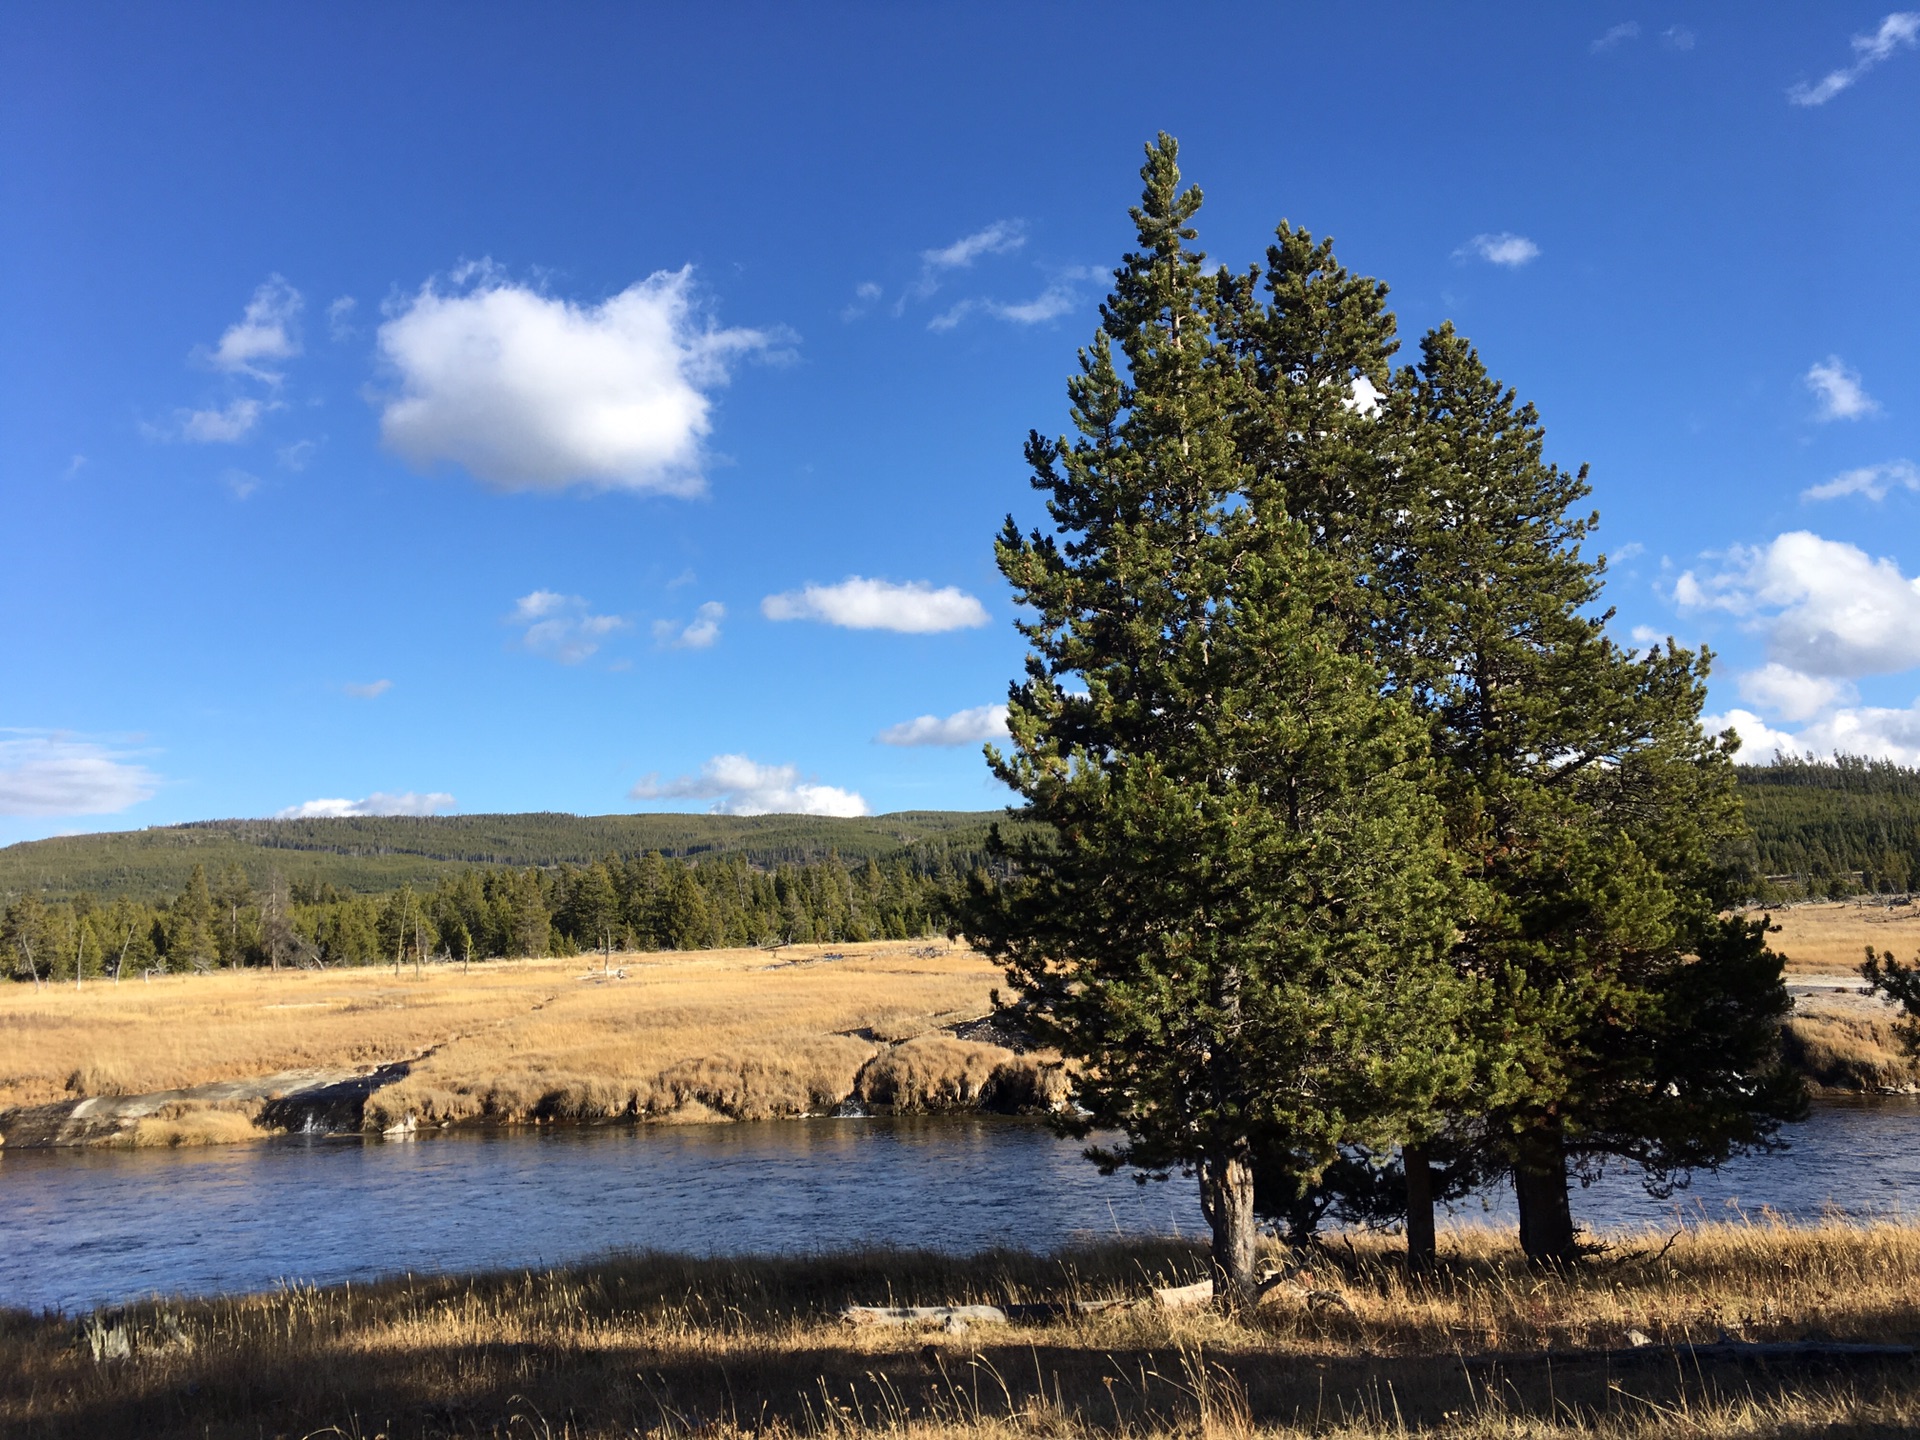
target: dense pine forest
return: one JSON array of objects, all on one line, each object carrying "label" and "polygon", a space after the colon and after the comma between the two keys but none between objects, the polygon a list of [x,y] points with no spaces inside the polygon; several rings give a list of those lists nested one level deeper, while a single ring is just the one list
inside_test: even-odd
[{"label": "dense pine forest", "polygon": [[[27,980],[259,965],[331,966],[573,953],[606,949],[678,949],[915,937],[944,931],[968,873],[987,864],[986,834],[999,812],[910,812],[865,818],[541,814],[215,822],[32,842],[0,849],[0,970]],[[1845,756],[1740,767],[1740,786],[1752,839],[1730,862],[1746,870],[1754,899],[1770,902],[1906,891],[1920,872],[1920,769]]]}]

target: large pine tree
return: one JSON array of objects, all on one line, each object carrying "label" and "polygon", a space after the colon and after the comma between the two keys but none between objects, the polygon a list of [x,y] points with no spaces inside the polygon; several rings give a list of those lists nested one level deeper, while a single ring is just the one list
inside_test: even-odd
[{"label": "large pine tree", "polygon": [[1027,455],[1056,531],[1024,534],[1008,519],[997,560],[1031,617],[1027,678],[1010,692],[1011,753],[989,758],[1046,829],[1001,842],[1015,878],[974,892],[967,933],[1007,965],[1015,1018],[1077,1062],[1078,1131],[1116,1129],[1124,1140],[1094,1155],[1108,1166],[1197,1173],[1221,1293],[1242,1296],[1253,1281],[1253,1158],[1286,1155],[1290,1177],[1307,1181],[1346,1144],[1390,1144],[1450,1100],[1465,1077],[1456,1041],[1473,980],[1447,963],[1460,886],[1445,853],[1440,812],[1427,790],[1427,730],[1350,641],[1354,576],[1281,507],[1262,504],[1245,458],[1246,376],[1226,341],[1233,311],[1191,244],[1198,190],[1180,191],[1175,143],[1163,135],[1148,151],[1136,250],[1122,261],[1094,343],[1069,387],[1076,440],[1030,439]]}]

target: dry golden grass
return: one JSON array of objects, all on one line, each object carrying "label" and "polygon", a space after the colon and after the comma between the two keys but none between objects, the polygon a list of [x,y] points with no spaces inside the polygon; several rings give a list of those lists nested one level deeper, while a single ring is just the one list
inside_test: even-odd
[{"label": "dry golden grass", "polygon": [[[1202,1255],[1180,1242],[1118,1243],[1046,1257],[1004,1252],[965,1258],[881,1251],[762,1261],[636,1256],[568,1269],[158,1304],[76,1321],[0,1316],[0,1434],[42,1437],[469,1436],[775,1435],[1013,1437],[1441,1434],[1450,1436],[1893,1435],[1920,1425],[1920,1377],[1910,1359],[1736,1361],[1670,1348],[1683,1342],[1829,1340],[1910,1345],[1920,1338],[1920,1230],[1886,1225],[1791,1228],[1763,1221],[1628,1238],[1599,1262],[1569,1276],[1528,1271],[1505,1236],[1474,1228],[1442,1234],[1443,1268],[1431,1278],[1409,1277],[1392,1242],[1362,1236],[1312,1257],[1312,1285],[1339,1305],[1280,1299],[1243,1318],[1138,1308],[960,1333],[845,1327],[836,1314],[846,1303],[1011,1303],[1130,1296],[1202,1273]],[[1634,1330],[1656,1343],[1625,1351]]]},{"label": "dry golden grass", "polygon": [[1868,945],[1877,951],[1892,950],[1901,960],[1911,960],[1920,954],[1920,906],[1904,904],[1890,907],[1881,901],[1865,900],[1800,905],[1766,911],[1780,929],[1769,939],[1773,949],[1786,957],[1788,978],[1810,974],[1852,977],[1857,974]]},{"label": "dry golden grass", "polygon": [[[965,949],[884,944],[788,948],[775,959],[756,949],[615,956],[626,978],[600,979],[598,962],[581,959],[403,970],[220,974],[64,988],[0,987],[0,1106],[42,1104],[77,1095],[134,1095],[292,1071],[412,1063],[406,1076],[377,1091],[368,1104],[368,1124],[615,1118],[761,1118],[829,1110],[849,1098],[919,1110],[975,1105],[990,1082],[1020,1096],[1052,1093],[1038,1066],[998,1047],[957,1040],[943,1029],[986,1014],[998,971]],[[150,1143],[182,1143],[156,1117]]]}]

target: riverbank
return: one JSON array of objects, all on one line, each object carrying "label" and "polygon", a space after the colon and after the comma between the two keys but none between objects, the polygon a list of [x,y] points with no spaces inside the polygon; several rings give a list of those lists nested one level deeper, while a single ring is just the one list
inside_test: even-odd
[{"label": "riverbank", "polygon": [[685,952],[380,970],[251,972],[0,990],[0,1136],[8,1146],[57,1144],[178,1145],[252,1138],[289,1130],[409,1131],[455,1125],[627,1120],[660,1123],[801,1116],[855,1106],[882,1112],[1046,1108],[1064,1093],[1057,1069],[983,1022],[998,973],[982,956],[944,942]]},{"label": "riverbank", "polygon": [[[852,1108],[880,1112],[1045,1110],[1065,1097],[1062,1072],[984,1022],[1000,972],[966,947],[935,941],[636,954],[393,969],[222,973],[55,986],[0,985],[0,1144],[172,1146],[254,1139],[289,1131],[409,1132],[450,1126],[612,1122],[671,1123],[795,1117]],[[1862,991],[1854,970],[1868,945],[1909,956],[1920,950],[1920,907],[1847,901],[1774,911],[1796,1008],[1785,1029],[1788,1055],[1814,1088],[1868,1094],[1920,1093],[1920,1067],[1902,1043],[1895,1009]]]},{"label": "riverbank", "polygon": [[[699,1260],[647,1254],[557,1270],[429,1279],[137,1307],[72,1319],[7,1316],[0,1325],[0,1434],[41,1437],[330,1435],[607,1437],[640,1434],[1144,1435],[1250,1433],[1369,1436],[1422,1428],[1441,1435],[1893,1434],[1920,1424],[1920,1381],[1910,1349],[1920,1338],[1920,1228],[1743,1223],[1613,1237],[1604,1256],[1571,1276],[1529,1272],[1502,1233],[1466,1227],[1443,1235],[1443,1267],[1429,1279],[1406,1274],[1395,1241],[1357,1236],[1320,1251],[1249,1316],[1163,1308],[1150,1290],[1201,1278],[1204,1254],[1181,1241],[1116,1242],[1043,1256],[1004,1251],[959,1258],[916,1252],[848,1252],[778,1260]],[[840,1316],[848,1305],[1000,1306],[1009,1322],[856,1327]]]}]

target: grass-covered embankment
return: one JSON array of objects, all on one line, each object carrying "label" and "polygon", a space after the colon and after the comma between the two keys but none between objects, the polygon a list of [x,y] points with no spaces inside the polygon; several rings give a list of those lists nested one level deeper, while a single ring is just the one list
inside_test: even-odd
[{"label": "grass-covered embankment", "polygon": [[[1431,1279],[1407,1276],[1395,1242],[1361,1237],[1315,1254],[1305,1277],[1243,1317],[1137,1307],[954,1331],[852,1327],[838,1317],[847,1304],[1033,1303],[1130,1297],[1204,1273],[1201,1252],[1181,1242],[1118,1242],[1048,1257],[999,1252],[965,1259],[878,1251],[752,1262],[639,1256],[549,1272],[426,1279],[205,1301],[156,1303],[84,1318],[8,1317],[0,1327],[0,1434],[25,1437],[473,1436],[824,1434],[1028,1435],[1319,1434],[1808,1436],[1910,1433],[1920,1422],[1920,1371],[1910,1357],[1834,1354],[1833,1343],[1910,1344],[1920,1339],[1920,1228],[1711,1224],[1680,1235],[1621,1237],[1603,1258],[1570,1276],[1529,1272],[1504,1233],[1468,1228],[1443,1238],[1443,1266]],[[1809,1342],[1808,1349],[1744,1354],[1725,1342]]]},{"label": "grass-covered embankment", "polygon": [[998,973],[982,956],[944,943],[879,943],[614,956],[605,975],[600,958],[354,970],[219,973],[57,987],[0,986],[0,1131],[10,1143],[176,1144],[248,1138],[302,1119],[290,1096],[349,1093],[351,1076],[379,1072],[343,1105],[365,1128],[619,1120],[672,1121],[773,1118],[831,1111],[848,1101],[906,1112],[1044,1106],[1061,1088],[1057,1072],[966,1027],[987,1014]]}]

